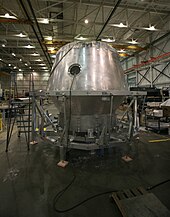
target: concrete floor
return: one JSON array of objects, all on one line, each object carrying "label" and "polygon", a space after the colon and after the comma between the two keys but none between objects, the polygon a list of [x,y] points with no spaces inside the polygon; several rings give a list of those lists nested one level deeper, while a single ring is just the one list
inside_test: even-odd
[{"label": "concrete floor", "polygon": [[[94,194],[112,190],[116,190],[132,188],[139,186],[147,187],[158,183],[170,178],[170,142],[148,143],[149,139],[159,139],[165,137],[153,133],[145,132],[140,132],[140,141],[134,141],[131,153],[133,156],[134,160],[128,163],[121,160],[121,148],[115,148],[105,152],[104,158],[98,155],[91,155],[86,152],[74,151],[70,151],[69,157],[70,161],[68,167],[64,169],[57,167],[57,163],[60,159],[56,147],[39,140],[38,145],[33,145],[28,153],[24,138],[19,138],[14,134],[11,142],[9,152],[5,154],[5,134],[0,133],[0,217],[53,217],[57,216],[68,217],[95,217],[93,216],[104,217],[119,216],[118,212],[113,204],[109,199],[109,194],[98,197],[69,212],[60,214],[54,212],[53,207],[53,199],[57,192],[66,186],[72,179],[75,173],[76,179],[72,185],[60,199],[57,205],[57,209],[66,209],[84,199]],[[156,188],[152,191],[167,208],[170,209],[170,182]]]}]

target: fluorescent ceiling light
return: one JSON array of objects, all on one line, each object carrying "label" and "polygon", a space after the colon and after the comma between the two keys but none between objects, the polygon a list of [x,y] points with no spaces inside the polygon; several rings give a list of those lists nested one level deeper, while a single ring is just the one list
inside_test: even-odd
[{"label": "fluorescent ceiling light", "polygon": [[18,67],[14,66],[14,70],[15,69]]},{"label": "fluorescent ceiling light", "polygon": [[12,56],[16,56],[16,54],[14,53],[12,53]]},{"label": "fluorescent ceiling light", "polygon": [[55,47],[48,47],[48,50],[53,51],[55,50]]},{"label": "fluorescent ceiling light", "polygon": [[29,55],[36,56],[40,56],[40,54],[38,53],[33,52],[35,53]]},{"label": "fluorescent ceiling light", "polygon": [[2,47],[5,47],[7,45],[3,44],[2,43]]},{"label": "fluorescent ceiling light", "polygon": [[77,40],[83,41],[89,39],[84,37],[83,36],[79,34],[74,38]]},{"label": "fluorescent ceiling light", "polygon": [[110,43],[113,42],[115,42],[115,39],[111,38],[105,38],[101,39],[102,41]]},{"label": "fluorescent ceiling light", "polygon": [[26,35],[25,35],[21,32],[20,34],[16,34],[16,36],[23,38],[28,36]]},{"label": "fluorescent ceiling light", "polygon": [[123,49],[121,49],[116,52],[120,53],[124,53],[127,52]]},{"label": "fluorescent ceiling light", "polygon": [[51,55],[51,58],[55,59],[56,57],[56,55]]},{"label": "fluorescent ceiling light", "polygon": [[129,26],[122,24],[124,23],[119,23],[121,24],[111,24],[111,26],[113,26],[121,28],[127,28]]},{"label": "fluorescent ceiling light", "polygon": [[37,19],[39,23],[49,24],[49,19],[47,18],[39,18]]},{"label": "fluorescent ceiling light", "polygon": [[135,40],[133,38],[132,41],[129,41],[130,44],[138,44],[140,43]]},{"label": "fluorescent ceiling light", "polygon": [[38,64],[38,65],[43,66],[47,64],[40,63],[42,64]]},{"label": "fluorescent ceiling light", "polygon": [[144,28],[144,29],[152,31],[157,31],[157,29],[153,26],[150,25],[148,28]]},{"label": "fluorescent ceiling light", "polygon": [[80,36],[80,37],[76,39],[81,40],[85,40],[87,39],[82,36]]},{"label": "fluorescent ceiling light", "polygon": [[87,24],[89,23],[88,19],[85,19],[84,23]]},{"label": "fluorescent ceiling light", "polygon": [[34,60],[37,61],[43,61],[40,59],[36,59],[38,60]]},{"label": "fluorescent ceiling light", "polygon": [[14,16],[12,16],[8,13],[4,14],[6,15],[1,15],[0,17],[6,18],[9,19],[18,19]]},{"label": "fluorescent ceiling light", "polygon": [[33,46],[29,44],[29,45],[23,47],[29,48],[30,49],[31,48],[35,48],[35,46]]},{"label": "fluorescent ceiling light", "polygon": [[22,61],[21,57],[20,59],[20,63]]},{"label": "fluorescent ceiling light", "polygon": [[25,62],[25,66],[28,66],[27,62],[26,64]]},{"label": "fluorescent ceiling light", "polygon": [[8,64],[8,66],[11,66],[11,64]]},{"label": "fluorescent ceiling light", "polygon": [[20,68],[19,71],[22,71]]},{"label": "fluorescent ceiling light", "polygon": [[45,37],[45,40],[53,41],[51,40],[53,39],[52,36],[47,36],[49,37]]}]

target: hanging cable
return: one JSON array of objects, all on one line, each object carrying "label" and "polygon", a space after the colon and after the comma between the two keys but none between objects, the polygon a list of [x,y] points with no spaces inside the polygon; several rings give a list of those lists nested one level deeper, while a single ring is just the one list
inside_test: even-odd
[{"label": "hanging cable", "polygon": [[164,181],[152,186],[147,187],[146,191],[147,190],[151,190],[160,186],[169,182],[170,180],[170,179],[168,179]]},{"label": "hanging cable", "polygon": [[52,69],[51,73],[50,74],[50,78],[56,68],[59,64],[70,51],[78,44],[78,42],[76,43],[66,52],[56,64]]},{"label": "hanging cable", "polygon": [[69,138],[70,126],[71,122],[72,110],[71,105],[72,107],[72,88],[76,75],[75,73],[74,76],[72,80],[72,82],[69,89],[69,116],[68,123],[67,138],[66,142],[67,140],[66,151],[66,155],[68,151],[69,142]]}]

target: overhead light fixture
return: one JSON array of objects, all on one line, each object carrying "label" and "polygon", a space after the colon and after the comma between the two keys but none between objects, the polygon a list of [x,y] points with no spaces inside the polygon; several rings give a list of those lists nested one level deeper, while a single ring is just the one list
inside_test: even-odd
[{"label": "overhead light fixture", "polygon": [[19,71],[22,71],[20,68]]},{"label": "overhead light fixture", "polygon": [[51,55],[51,58],[55,59],[56,57],[56,55]]},{"label": "overhead light fixture", "polygon": [[27,35],[22,33],[22,32],[20,34],[16,34],[16,36],[23,38],[28,36]]},{"label": "overhead light fixture", "polygon": [[127,52],[123,49],[121,49],[116,52],[120,53],[124,53]]},{"label": "overhead light fixture", "polygon": [[49,19],[45,18],[44,18],[42,22],[48,24],[49,23]]},{"label": "overhead light fixture", "polygon": [[4,16],[4,17],[9,18],[10,17],[9,13],[6,13]]},{"label": "overhead light fixture", "polygon": [[25,62],[25,66],[28,66],[27,62],[26,64]]},{"label": "overhead light fixture", "polygon": [[29,48],[34,48],[36,47],[29,44],[26,46],[24,47],[31,49]]},{"label": "overhead light fixture", "polygon": [[150,31],[157,31],[157,28],[156,30],[155,26],[150,25],[148,28],[143,28]]},{"label": "overhead light fixture", "polygon": [[82,36],[80,36],[80,37],[76,39],[81,40],[85,40],[87,39]]},{"label": "overhead light fixture", "polygon": [[39,62],[43,60],[40,59],[36,59],[38,60],[34,60]]},{"label": "overhead light fixture", "polygon": [[40,56],[40,54],[38,53],[33,52],[35,53],[29,55],[36,56]]},{"label": "overhead light fixture", "polygon": [[89,39],[84,37],[80,34],[79,34],[74,38],[77,40],[83,41]]},{"label": "overhead light fixture", "polygon": [[2,47],[5,47],[7,45],[3,44],[2,43]]},{"label": "overhead light fixture", "polygon": [[8,13],[4,14],[6,15],[1,15],[0,17],[6,18],[9,19],[18,19],[14,16],[12,16]]},{"label": "overhead light fixture", "polygon": [[49,37],[45,37],[45,40],[52,41],[53,37],[52,39],[52,36],[47,36]]},{"label": "overhead light fixture", "polygon": [[20,62],[22,61],[21,57],[20,60],[19,58]]},{"label": "overhead light fixture", "polygon": [[14,66],[14,70],[15,69],[18,67]]},{"label": "overhead light fixture", "polygon": [[85,19],[84,22],[86,24],[90,23],[89,22],[88,19]]},{"label": "overhead light fixture", "polygon": [[12,56],[16,56],[16,54],[14,53],[12,53]]},{"label": "overhead light fixture", "polygon": [[30,66],[29,68],[31,69],[33,67]]},{"label": "overhead light fixture", "polygon": [[48,47],[48,50],[53,51],[55,50],[55,47]]},{"label": "overhead light fixture", "polygon": [[131,44],[138,44],[140,43],[136,41],[138,40],[131,39],[133,40],[128,42]]},{"label": "overhead light fixture", "polygon": [[38,22],[40,23],[49,24],[49,19],[47,18],[37,18]]},{"label": "overhead light fixture", "polygon": [[2,61],[1,57],[0,60],[1,61]]},{"label": "overhead light fixture", "polygon": [[8,64],[8,66],[11,66],[11,64]]},{"label": "overhead light fixture", "polygon": [[122,24],[124,23],[119,23],[121,24],[111,24],[111,26],[113,26],[121,28],[127,28],[129,26]]},{"label": "overhead light fixture", "polygon": [[113,38],[104,38],[102,39],[101,40],[101,41],[110,43],[115,42],[115,39]]},{"label": "overhead light fixture", "polygon": [[41,63],[37,65],[43,66],[47,64]]},{"label": "overhead light fixture", "polygon": [[20,32],[19,37],[23,37],[25,36],[21,33]]}]

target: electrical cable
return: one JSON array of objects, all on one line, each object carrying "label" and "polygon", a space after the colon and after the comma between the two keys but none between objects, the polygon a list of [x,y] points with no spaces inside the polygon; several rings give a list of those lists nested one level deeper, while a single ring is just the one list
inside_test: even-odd
[{"label": "electrical cable", "polygon": [[70,51],[78,44],[78,42],[76,43],[66,52],[56,64],[52,69],[51,73],[50,74],[50,78],[56,68],[59,64]]},{"label": "electrical cable", "polygon": [[63,213],[68,212],[78,207],[87,202],[88,202],[88,201],[100,196],[115,192],[118,192],[114,190],[112,190],[96,194],[89,197],[76,204],[69,208],[64,210],[61,210],[56,208],[56,204],[61,196],[65,193],[67,189],[69,189],[75,180],[76,178],[75,174],[74,176],[70,183],[63,189],[57,193],[53,200],[53,209],[58,213]]},{"label": "electrical cable", "polygon": [[151,190],[164,184],[168,183],[170,180],[170,179],[168,179],[164,181],[152,186],[147,187],[146,191],[147,190]]},{"label": "electrical cable", "polygon": [[74,76],[72,80],[72,82],[69,89],[69,100],[70,98],[69,103],[69,118],[68,123],[67,138],[66,153],[67,155],[69,143],[69,134],[71,121],[72,109],[71,111],[72,97],[72,87],[76,76],[74,73]]},{"label": "electrical cable", "polygon": [[[96,194],[89,197],[79,202],[71,207],[67,208],[68,209],[61,210],[57,208],[56,209],[56,205],[58,201],[63,195],[66,191],[67,190],[69,189],[74,182],[76,178],[75,174],[73,177],[73,178],[69,184],[63,189],[56,194],[53,200],[53,208],[55,212],[60,213],[65,213],[70,211],[74,209],[91,200],[100,196],[108,194],[115,192],[118,192],[118,190],[112,190]],[[147,191],[151,190],[155,188],[164,184],[165,184],[170,181],[170,179],[168,179],[164,181],[152,186],[146,188]]]}]

